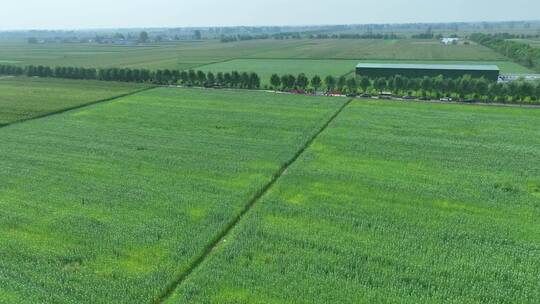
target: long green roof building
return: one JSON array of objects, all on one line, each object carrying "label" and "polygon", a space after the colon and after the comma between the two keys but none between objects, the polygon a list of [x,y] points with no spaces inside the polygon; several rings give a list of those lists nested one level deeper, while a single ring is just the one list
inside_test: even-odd
[{"label": "long green roof building", "polygon": [[497,81],[499,77],[500,71],[499,67],[495,65],[465,65],[443,64],[402,64],[368,63],[359,63],[356,68],[356,72],[357,76],[366,76],[371,78],[380,77],[390,77],[398,75],[411,78],[417,78],[426,76],[431,77],[436,77],[440,75],[449,78],[458,78],[465,75],[469,75],[474,78],[479,78],[483,77],[488,80]]}]

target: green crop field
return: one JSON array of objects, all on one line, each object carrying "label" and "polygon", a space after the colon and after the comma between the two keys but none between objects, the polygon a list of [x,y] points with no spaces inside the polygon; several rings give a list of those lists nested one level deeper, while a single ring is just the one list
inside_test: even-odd
[{"label": "green crop field", "polygon": [[[188,69],[235,59],[340,59],[363,60],[367,59],[388,60],[430,60],[443,61],[447,60],[462,61],[499,61],[508,59],[485,47],[475,44],[467,45],[445,46],[434,40],[415,40],[411,39],[393,40],[355,40],[339,39],[319,40],[305,39],[295,40],[261,40],[227,43],[216,41],[185,42],[138,46],[119,46],[88,44],[43,44],[33,45],[9,42],[0,42],[0,62],[22,65],[74,66],[95,67],[112,67]],[[235,61],[242,66],[245,61]],[[297,63],[301,67],[303,63]]]},{"label": "green crop field", "polygon": [[[243,92],[210,90],[158,88],[116,100],[48,117],[0,128],[0,232],[0,303],[152,303],[188,267],[244,208],[282,166],[291,159],[337,110],[346,99],[272,94],[261,92]],[[19,94],[23,96],[26,88],[20,87]]]},{"label": "green crop field", "polygon": [[179,54],[183,48],[195,48],[197,44],[191,43],[187,43],[176,46],[161,45],[155,46],[150,45],[146,46],[117,46],[86,44],[53,44],[31,45],[19,43],[3,43],[0,49],[0,61],[11,61],[19,65],[73,66],[90,67],[121,67],[144,68],[187,68],[208,62],[195,58],[184,58],[180,59]]},{"label": "green crop field", "polygon": [[20,43],[0,43],[0,62],[12,63],[22,65],[71,66],[96,67],[121,67],[159,69],[186,69],[221,61],[248,56],[271,49],[288,48],[289,44],[294,46],[296,42],[277,42],[272,41],[257,41],[237,43],[221,43],[217,41],[197,42],[185,42],[136,46],[119,46],[88,44],[44,44],[32,45]]},{"label": "green crop field", "polygon": [[144,88],[144,86],[139,84],[109,82],[50,79],[29,78],[23,77],[18,78],[12,77],[0,77],[0,126],[6,124],[48,114],[48,113],[60,111],[67,108],[71,108],[125,94]]},{"label": "green crop field", "polygon": [[169,303],[538,303],[540,268],[540,167],[535,165],[540,156],[540,110],[469,106],[368,101],[354,101],[327,128],[252,209],[232,232],[179,287]]},{"label": "green crop field", "polygon": [[250,58],[278,58],[282,59],[286,58],[315,59],[382,59],[405,60],[460,60],[475,61],[498,60],[507,60],[501,55],[485,47],[475,44],[467,45],[445,46],[435,40],[423,40],[403,39],[401,40],[304,40],[298,41],[296,45],[291,45],[282,49],[273,49],[263,52],[258,53]]},{"label": "green crop field", "polygon": [[[540,296],[537,282],[540,275],[540,168],[534,165],[540,154],[540,111],[534,109],[369,101],[230,90],[154,88],[139,84],[0,76],[0,299],[0,303],[203,303],[535,303]],[[137,46],[0,43],[0,64],[168,69],[198,69],[215,72],[257,72],[267,85],[272,74],[349,75],[359,62],[381,62],[498,65],[503,73],[529,73],[533,72],[478,44],[445,46],[434,40],[325,40],[291,39],[236,42],[196,41]]]}]

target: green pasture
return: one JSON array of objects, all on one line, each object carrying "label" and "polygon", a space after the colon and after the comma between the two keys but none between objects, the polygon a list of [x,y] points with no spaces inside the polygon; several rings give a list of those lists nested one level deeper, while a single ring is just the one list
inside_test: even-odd
[{"label": "green pasture", "polygon": [[540,167],[533,165],[540,156],[540,111],[534,109],[369,101],[353,101],[312,144],[244,218],[233,231],[179,287],[169,303],[534,303],[540,298],[538,279],[540,275]]},{"label": "green pasture", "polygon": [[85,81],[58,79],[47,79],[20,77],[0,77],[0,125],[11,123],[17,121],[45,115],[49,113],[79,106],[101,100],[125,94],[144,88],[145,86],[137,84],[93,81]]}]

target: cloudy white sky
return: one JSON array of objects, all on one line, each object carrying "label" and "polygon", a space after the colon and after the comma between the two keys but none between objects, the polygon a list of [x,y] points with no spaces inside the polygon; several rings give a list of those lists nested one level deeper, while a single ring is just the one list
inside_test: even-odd
[{"label": "cloudy white sky", "polygon": [[540,19],[540,0],[353,0],[335,0],[331,1],[317,0],[0,0],[0,29],[48,29],[138,27],[228,26],[237,25],[282,25],[396,23],[421,22],[473,21],[533,20]]}]

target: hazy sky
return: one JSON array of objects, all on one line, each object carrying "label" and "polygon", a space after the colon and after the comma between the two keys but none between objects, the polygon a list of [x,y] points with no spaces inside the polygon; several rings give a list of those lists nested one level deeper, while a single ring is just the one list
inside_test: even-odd
[{"label": "hazy sky", "polygon": [[81,28],[138,27],[160,27],[254,25],[281,25],[395,23],[422,22],[523,20],[540,19],[540,0],[344,0],[327,1],[323,0],[0,0],[0,29],[58,29]]}]

